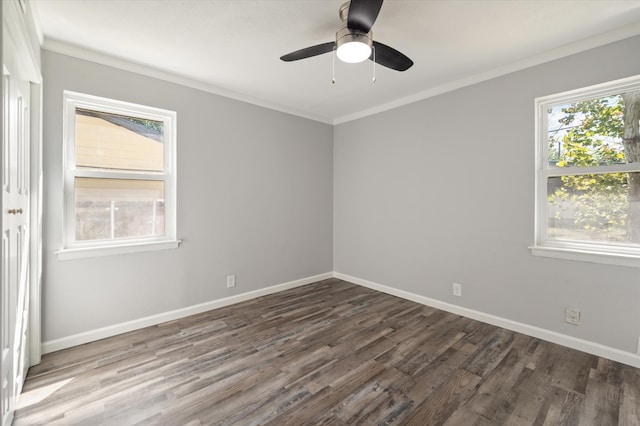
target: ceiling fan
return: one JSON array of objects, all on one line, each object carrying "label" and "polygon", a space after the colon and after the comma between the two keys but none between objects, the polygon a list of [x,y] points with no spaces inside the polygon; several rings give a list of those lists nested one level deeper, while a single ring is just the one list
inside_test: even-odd
[{"label": "ceiling fan", "polygon": [[382,6],[383,0],[353,0],[345,2],[340,8],[339,15],[341,20],[347,24],[336,33],[336,41],[329,42],[301,49],[284,55],[280,59],[287,62],[303,59],[330,52],[336,49],[336,55],[341,61],[349,63],[358,63],[369,59],[380,65],[399,71],[405,71],[413,65],[413,61],[402,53],[384,44],[373,40],[371,29],[377,17]]}]

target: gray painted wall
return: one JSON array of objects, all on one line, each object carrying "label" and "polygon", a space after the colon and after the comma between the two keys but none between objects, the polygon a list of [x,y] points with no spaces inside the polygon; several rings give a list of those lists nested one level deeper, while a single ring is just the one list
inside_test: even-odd
[{"label": "gray painted wall", "polygon": [[[42,56],[44,80],[45,207],[43,317],[44,342],[333,270],[425,296],[635,353],[640,329],[640,269],[532,257],[527,247],[533,242],[534,186],[534,98],[640,73],[640,36],[334,127],[135,74],[45,51]],[[178,235],[185,243],[177,250],[62,261],[53,254],[61,245],[62,90],[66,89],[174,110],[178,112]],[[572,326],[563,322],[565,305],[582,309],[582,326]],[[451,282],[463,283],[463,298],[451,296]],[[238,287],[226,290],[225,276],[237,273]]]},{"label": "gray painted wall", "polygon": [[[334,130],[334,271],[505,318],[635,353],[640,329],[640,269],[534,257],[528,249],[534,238],[534,98],[629,76],[640,73],[640,37],[635,37],[478,84],[373,116],[336,126]],[[582,310],[582,325],[578,327],[564,323],[565,306],[578,307]],[[452,297],[452,282],[463,283],[463,297]]]},{"label": "gray painted wall", "polygon": [[[44,146],[45,220],[44,227],[43,342],[68,336],[331,271],[332,267],[332,127],[327,125],[132,73],[45,51],[42,55],[44,81]],[[179,249],[174,250],[61,261],[53,253],[61,247],[62,201],[62,95],[64,89],[178,111],[178,123],[178,237],[184,241]],[[237,287],[226,289],[226,277],[237,273]]]}]

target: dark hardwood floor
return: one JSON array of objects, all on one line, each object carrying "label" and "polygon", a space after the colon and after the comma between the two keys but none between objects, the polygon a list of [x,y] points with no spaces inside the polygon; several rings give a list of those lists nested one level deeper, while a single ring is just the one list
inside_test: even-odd
[{"label": "dark hardwood floor", "polygon": [[234,424],[240,425],[393,424],[422,425],[640,425],[640,370],[483,323],[471,320],[331,278],[320,282],[43,356],[42,363],[30,369],[16,415],[14,425],[193,425]]}]

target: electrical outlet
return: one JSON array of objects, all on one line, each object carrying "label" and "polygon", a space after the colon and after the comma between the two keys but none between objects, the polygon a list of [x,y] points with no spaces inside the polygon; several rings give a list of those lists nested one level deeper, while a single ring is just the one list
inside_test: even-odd
[{"label": "electrical outlet", "polygon": [[231,288],[235,287],[236,283],[236,276],[234,275],[231,275],[227,276],[227,288]]},{"label": "electrical outlet", "polygon": [[452,287],[454,296],[461,296],[462,294],[462,285],[458,283],[453,283]]},{"label": "electrical outlet", "polygon": [[565,321],[568,323],[576,325],[580,325],[580,310],[577,308],[571,308],[567,307],[565,311]]}]

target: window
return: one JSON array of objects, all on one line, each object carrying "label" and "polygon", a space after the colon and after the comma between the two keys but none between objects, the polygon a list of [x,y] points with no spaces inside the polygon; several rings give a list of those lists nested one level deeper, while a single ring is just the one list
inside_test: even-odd
[{"label": "window", "polygon": [[640,113],[640,76],[543,98],[536,99],[537,143],[536,242],[532,249],[535,255],[634,266],[640,266],[640,135],[639,131]]},{"label": "window", "polygon": [[65,91],[64,96],[65,111],[64,126],[64,218],[63,249],[57,253],[60,259],[171,248],[177,247],[175,205],[175,154],[176,112]]}]

